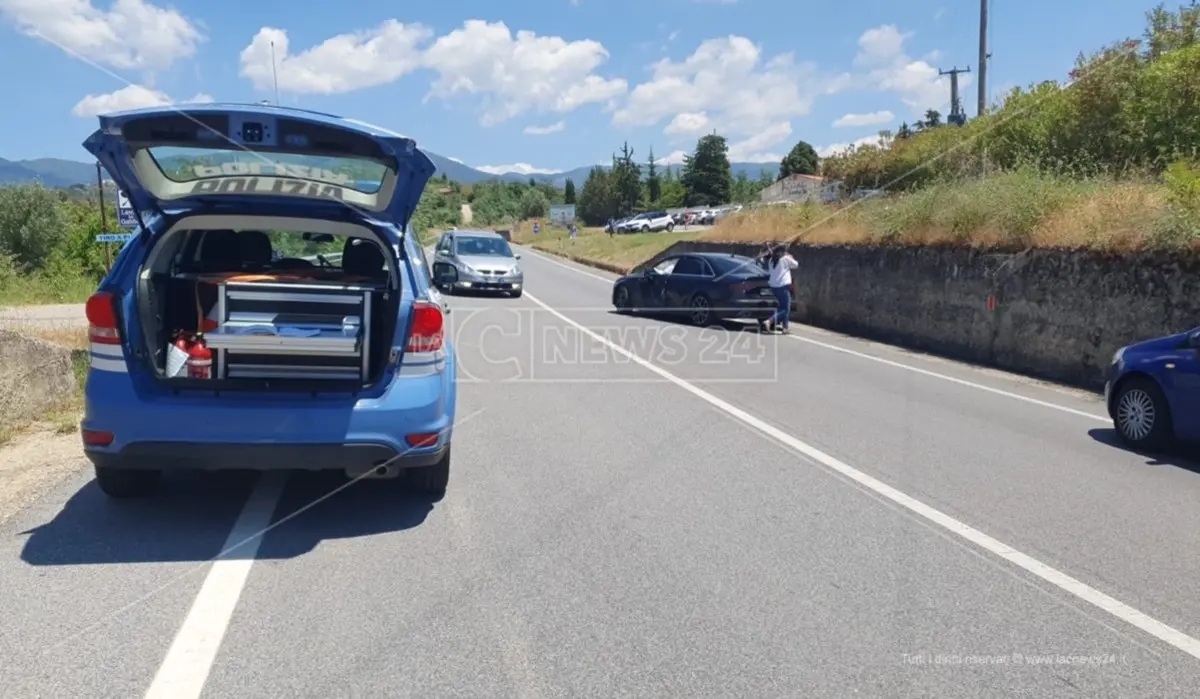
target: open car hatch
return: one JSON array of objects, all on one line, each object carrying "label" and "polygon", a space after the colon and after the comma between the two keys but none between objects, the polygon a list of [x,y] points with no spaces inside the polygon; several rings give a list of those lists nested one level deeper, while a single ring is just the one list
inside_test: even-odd
[{"label": "open car hatch", "polygon": [[209,204],[269,203],[298,208],[344,207],[403,226],[409,222],[435,166],[410,138],[362,122],[309,111],[265,105],[199,104],[148,108],[99,116],[100,126],[83,144],[104,166],[141,216]]}]

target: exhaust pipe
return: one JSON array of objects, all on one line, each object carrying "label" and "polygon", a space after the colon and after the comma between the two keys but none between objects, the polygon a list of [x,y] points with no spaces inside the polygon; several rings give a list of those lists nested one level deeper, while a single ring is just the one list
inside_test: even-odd
[{"label": "exhaust pipe", "polygon": [[375,465],[364,468],[346,468],[345,473],[347,477],[353,480],[362,479],[393,479],[400,475],[401,469],[396,465],[386,462],[382,462]]}]

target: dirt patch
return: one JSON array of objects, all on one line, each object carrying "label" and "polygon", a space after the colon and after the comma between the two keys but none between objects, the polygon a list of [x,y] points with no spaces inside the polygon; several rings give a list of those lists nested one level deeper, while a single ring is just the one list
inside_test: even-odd
[{"label": "dirt patch", "polygon": [[88,463],[83,454],[78,434],[60,434],[51,424],[26,432],[14,438],[0,449],[0,524],[6,521],[67,478],[85,468]]}]

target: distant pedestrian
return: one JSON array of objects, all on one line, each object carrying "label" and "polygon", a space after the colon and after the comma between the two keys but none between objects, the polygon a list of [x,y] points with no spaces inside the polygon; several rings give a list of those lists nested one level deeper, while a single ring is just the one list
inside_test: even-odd
[{"label": "distant pedestrian", "polygon": [[577,233],[577,229],[576,224],[572,222],[569,226],[569,236],[573,245],[576,238]]},{"label": "distant pedestrian", "polygon": [[789,330],[792,290],[792,270],[798,268],[798,264],[782,245],[770,246],[760,260],[765,263],[769,271],[769,285],[778,303],[778,309],[767,322],[764,329],[768,331],[776,329],[783,334],[787,334]]},{"label": "distant pedestrian", "polygon": [[614,219],[610,218],[606,227],[606,229],[611,238],[615,233],[616,223]]}]

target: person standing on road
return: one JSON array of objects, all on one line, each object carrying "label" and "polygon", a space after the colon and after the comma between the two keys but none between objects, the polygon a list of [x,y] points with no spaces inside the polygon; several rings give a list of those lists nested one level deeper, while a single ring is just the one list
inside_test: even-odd
[{"label": "person standing on road", "polygon": [[778,309],[767,322],[765,329],[770,330],[777,329],[783,334],[787,334],[789,330],[792,290],[792,270],[798,268],[798,262],[780,245],[769,247],[767,253],[759,259],[764,261],[769,271],[769,285],[778,303]]}]

